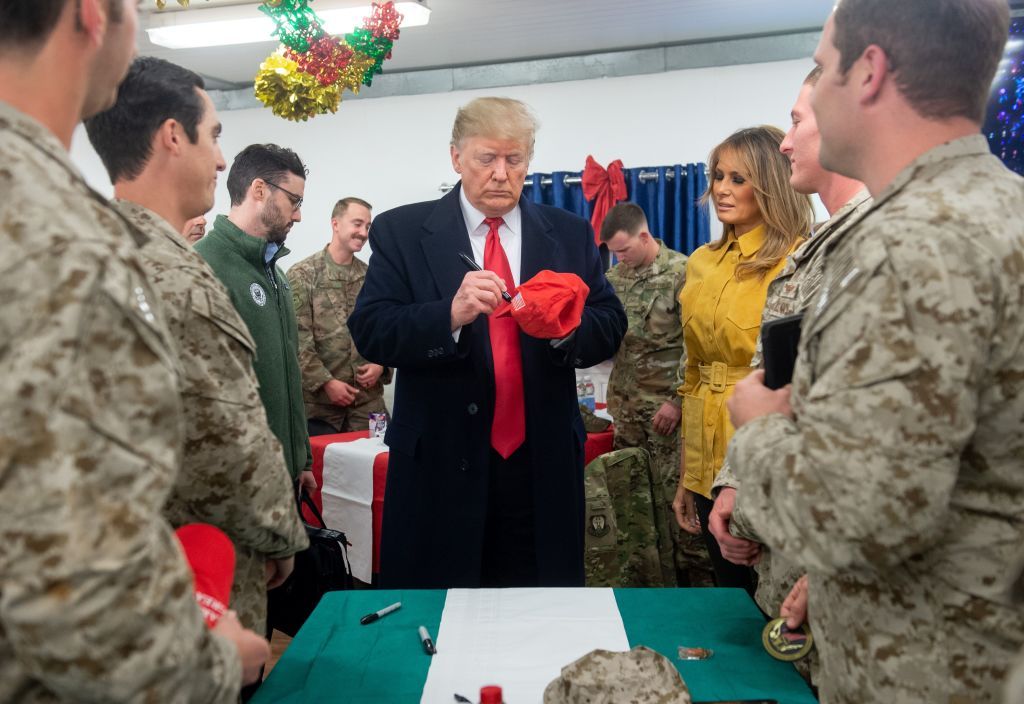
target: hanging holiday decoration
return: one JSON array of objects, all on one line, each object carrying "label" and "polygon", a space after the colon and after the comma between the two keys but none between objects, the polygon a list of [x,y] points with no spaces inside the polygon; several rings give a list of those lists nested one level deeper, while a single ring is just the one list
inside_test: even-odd
[{"label": "hanging holiday decoration", "polygon": [[327,35],[323,35],[312,44],[307,52],[303,53],[296,52],[290,49],[286,51],[285,55],[297,63],[301,71],[315,77],[321,85],[330,85],[338,82],[340,74],[352,59],[354,53],[351,48],[338,42],[333,38]]},{"label": "hanging holiday decoration", "polygon": [[341,88],[349,90],[357,95],[362,85],[370,85],[364,82],[364,78],[368,72],[372,72],[375,61],[371,58],[361,54],[356,54],[350,60],[347,66],[340,72],[338,80],[338,84]]},{"label": "hanging holiday decoration", "polygon": [[364,21],[364,28],[370,30],[374,37],[388,39],[393,42],[398,40],[400,32],[399,28],[403,17],[395,8],[391,1],[383,5],[374,4],[374,12]]},{"label": "hanging holiday decoration", "polygon": [[311,44],[321,37],[325,35],[321,21],[308,5],[309,0],[272,0],[277,3],[272,5],[265,2],[258,8],[276,24],[273,34],[288,48],[299,53],[304,53],[310,50]]},{"label": "hanging holiday decoration", "polygon": [[295,61],[288,58],[281,52],[276,52],[267,58],[261,65],[255,80],[254,88],[256,96],[278,116],[294,121],[304,121],[316,115],[337,112],[341,99],[341,88],[335,84],[322,85],[315,76],[303,72]]},{"label": "hanging holiday decoration", "polygon": [[345,36],[346,43],[358,54],[365,55],[373,60],[373,64],[363,76],[363,83],[370,87],[374,75],[382,72],[382,65],[385,60],[391,57],[391,52],[393,41],[385,37],[374,37],[370,29],[360,28]]},{"label": "hanging holiday decoration", "polygon": [[323,23],[309,6],[310,0],[265,0],[259,9],[275,22],[274,34],[283,45],[262,64],[254,85],[257,97],[277,115],[296,122],[337,110],[344,88],[358,94],[361,85],[371,86],[373,75],[381,73],[383,62],[390,57],[393,45],[399,36],[399,27],[403,17],[395,8],[392,0],[382,4],[374,2],[372,11],[360,28],[356,28],[342,39],[328,35],[323,29]]}]

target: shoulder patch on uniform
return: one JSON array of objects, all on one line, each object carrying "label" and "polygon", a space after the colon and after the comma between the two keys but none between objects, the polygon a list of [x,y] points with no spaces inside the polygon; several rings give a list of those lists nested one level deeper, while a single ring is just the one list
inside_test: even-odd
[{"label": "shoulder patch on uniform", "polygon": [[267,299],[267,295],[264,289],[257,283],[253,282],[250,286],[250,293],[253,300],[258,306],[262,307],[266,305]]},{"label": "shoulder patch on uniform", "polygon": [[604,514],[590,515],[587,531],[593,536],[600,538],[608,534],[610,527],[608,520]]}]

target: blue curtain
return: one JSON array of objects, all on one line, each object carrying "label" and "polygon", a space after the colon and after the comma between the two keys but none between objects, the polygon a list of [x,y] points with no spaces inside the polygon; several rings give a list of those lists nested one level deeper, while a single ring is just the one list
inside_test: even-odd
[{"label": "blue curtain", "polygon": [[[698,201],[707,186],[704,163],[624,169],[627,191],[627,200],[636,203],[644,210],[653,234],[663,239],[670,248],[687,254],[710,241],[710,229],[707,209],[699,205]],[[551,173],[535,173],[529,176],[533,185],[524,190],[533,202],[563,208],[589,220],[591,216],[591,203],[584,198],[581,183],[565,185],[565,177],[581,177],[581,172],[556,171]],[[641,180],[640,173],[657,174],[657,178]],[[541,185],[544,179],[551,179],[551,185]],[[671,181],[665,176],[672,173]]]}]

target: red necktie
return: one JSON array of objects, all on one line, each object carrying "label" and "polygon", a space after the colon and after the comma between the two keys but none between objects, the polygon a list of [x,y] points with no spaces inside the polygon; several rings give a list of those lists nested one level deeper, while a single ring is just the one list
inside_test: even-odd
[{"label": "red necktie", "polygon": [[[491,433],[491,446],[506,460],[525,441],[525,409],[522,373],[522,362],[518,323],[510,316],[497,318],[492,315],[488,320],[495,379],[495,405]],[[503,279],[511,294],[515,295],[513,276],[498,234],[499,227],[504,222],[502,218],[486,218],[485,223],[489,226],[484,255],[484,267]]]}]

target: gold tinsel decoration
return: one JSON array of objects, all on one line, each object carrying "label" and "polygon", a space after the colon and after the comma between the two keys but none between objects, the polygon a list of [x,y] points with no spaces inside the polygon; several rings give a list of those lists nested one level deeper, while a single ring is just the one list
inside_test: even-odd
[{"label": "gold tinsel decoration", "polygon": [[305,121],[314,116],[328,112],[335,113],[340,105],[342,86],[335,84],[324,86],[313,76],[300,71],[297,63],[287,58],[279,51],[269,56],[261,65],[254,84],[256,97],[272,110],[274,114],[292,121]]},{"label": "gold tinsel decoration", "polygon": [[345,68],[339,72],[338,78],[336,84],[344,89],[346,88],[352,92],[358,94],[366,73],[375,63],[374,59],[364,54],[356,53],[351,58]]},{"label": "gold tinsel decoration", "polygon": [[[163,10],[166,6],[168,0],[156,0],[156,5],[158,10]],[[177,0],[178,4],[184,8],[188,8],[191,0]]]}]

